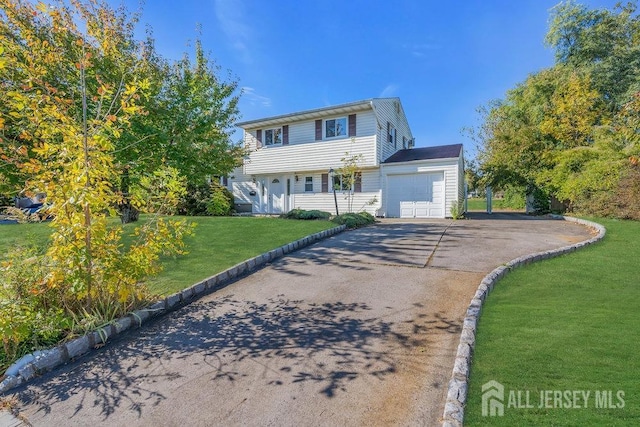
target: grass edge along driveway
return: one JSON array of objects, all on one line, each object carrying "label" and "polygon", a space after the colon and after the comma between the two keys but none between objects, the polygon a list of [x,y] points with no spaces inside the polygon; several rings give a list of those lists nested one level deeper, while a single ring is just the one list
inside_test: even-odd
[{"label": "grass edge along driveway", "polygon": [[[166,295],[179,291],[248,259],[311,234],[337,226],[333,222],[313,220],[306,221],[284,219],[273,217],[186,217],[190,221],[196,223],[195,236],[185,238],[187,255],[160,258],[164,270],[146,281],[152,293],[160,295]],[[20,224],[0,225],[0,253],[5,253],[11,245],[19,241],[44,245],[51,231],[47,223],[34,224]],[[125,225],[125,232],[131,232],[136,224]],[[114,225],[120,225],[114,218]]]},{"label": "grass edge along driveway", "polygon": [[[516,425],[634,425],[640,418],[640,341],[637,337],[640,326],[638,311],[640,299],[640,286],[638,264],[640,257],[640,222],[592,219],[606,227],[607,233],[603,241],[573,253],[515,270],[500,281],[486,301],[478,324],[475,350],[470,377],[469,396],[465,412],[465,425],[511,426]],[[504,416],[482,416],[482,386],[493,379],[504,387]]]},{"label": "grass edge along driveway", "polygon": [[162,259],[163,271],[158,275],[148,280],[152,292],[165,295],[181,290],[248,259],[314,233],[338,226],[330,221],[308,220],[293,220],[270,217],[198,217],[193,220],[198,224],[195,230],[195,235],[186,239],[188,255]]}]

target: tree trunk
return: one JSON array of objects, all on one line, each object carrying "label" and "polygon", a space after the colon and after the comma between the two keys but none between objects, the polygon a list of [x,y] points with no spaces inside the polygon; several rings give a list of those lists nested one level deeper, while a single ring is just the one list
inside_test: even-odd
[{"label": "tree trunk", "polygon": [[128,200],[126,203],[121,203],[119,207],[119,212],[122,224],[125,224],[138,221],[139,217],[139,211],[135,207],[134,208]]},{"label": "tree trunk", "polygon": [[130,180],[129,171],[128,167],[125,167],[121,179],[121,188],[122,200],[118,206],[118,210],[121,220],[121,224],[126,224],[138,221],[139,217],[139,210],[134,207],[131,203],[130,195],[129,191],[130,185]]}]

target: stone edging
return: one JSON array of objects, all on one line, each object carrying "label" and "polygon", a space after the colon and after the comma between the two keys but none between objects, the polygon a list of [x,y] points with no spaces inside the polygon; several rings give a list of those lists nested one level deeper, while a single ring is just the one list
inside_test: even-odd
[{"label": "stone edging", "polygon": [[467,397],[470,367],[475,345],[475,337],[477,324],[483,303],[497,282],[510,271],[515,268],[538,261],[548,259],[571,252],[599,241],[605,236],[606,230],[602,225],[593,222],[571,217],[566,217],[558,215],[550,215],[551,218],[569,221],[584,225],[597,230],[597,235],[591,239],[557,249],[526,255],[512,260],[506,264],[495,269],[483,278],[467,310],[464,321],[451,378],[449,383],[448,390],[442,421],[442,427],[458,427],[463,425],[464,413]]},{"label": "stone edging", "polygon": [[35,352],[24,356],[8,368],[3,379],[0,383],[0,395],[11,389],[72,360],[102,345],[117,335],[135,326],[140,326],[150,319],[174,310],[206,294],[222,288],[230,282],[245,274],[253,271],[287,254],[339,233],[346,229],[346,225],[341,225],[302,238],[247,260],[179,292],[168,296],[146,308],[135,311],[126,316],[121,318],[98,330],[47,350]]}]

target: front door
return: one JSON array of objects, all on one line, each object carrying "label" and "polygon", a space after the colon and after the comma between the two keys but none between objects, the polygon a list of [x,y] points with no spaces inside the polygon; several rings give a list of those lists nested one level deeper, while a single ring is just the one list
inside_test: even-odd
[{"label": "front door", "polygon": [[285,196],[283,191],[284,187],[280,179],[275,178],[271,180],[269,187],[268,205],[269,213],[275,214],[279,214],[283,213],[284,207],[284,202]]}]

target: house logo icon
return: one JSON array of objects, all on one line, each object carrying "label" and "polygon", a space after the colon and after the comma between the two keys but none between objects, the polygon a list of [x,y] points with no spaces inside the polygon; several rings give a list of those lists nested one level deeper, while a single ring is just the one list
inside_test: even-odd
[{"label": "house logo icon", "polygon": [[504,386],[500,383],[494,380],[485,383],[482,387],[482,416],[504,416]]}]

